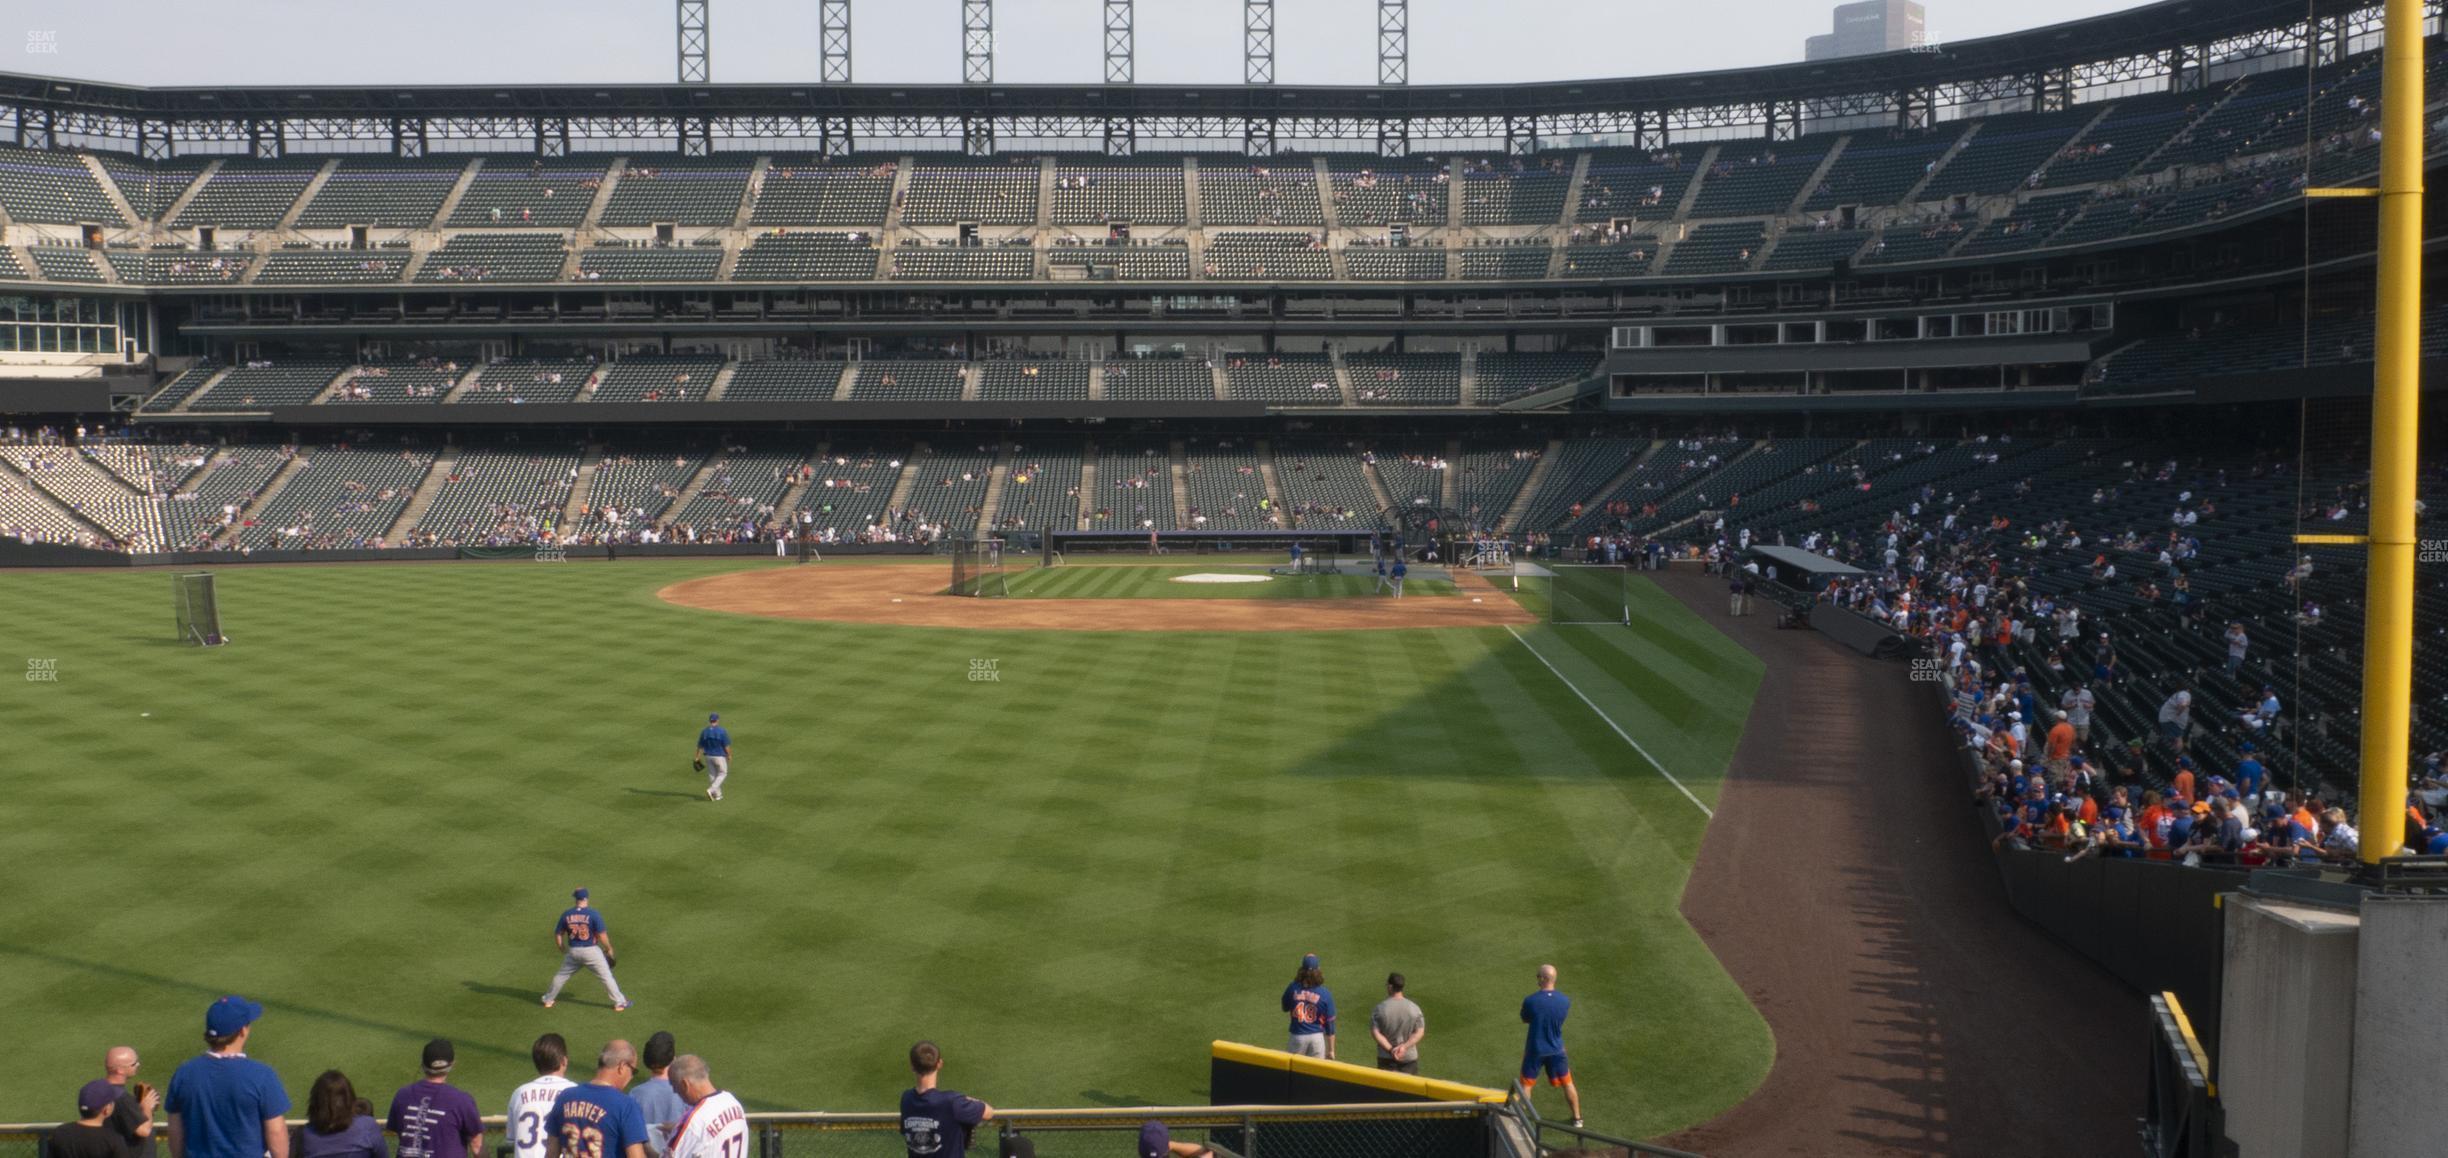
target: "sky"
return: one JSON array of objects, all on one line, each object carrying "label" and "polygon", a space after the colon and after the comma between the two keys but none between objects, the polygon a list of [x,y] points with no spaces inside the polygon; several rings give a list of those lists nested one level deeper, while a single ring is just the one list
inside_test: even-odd
[{"label": "sky", "polygon": [[[0,71],[150,85],[661,83],[676,80],[674,0],[80,0],[0,0]],[[1829,30],[1833,0],[1410,0],[1412,84],[1495,84],[1739,68],[1800,60],[1804,37]],[[863,83],[954,83],[960,80],[960,0],[853,0],[854,80]],[[1151,84],[1236,84],[1242,79],[1241,0],[1138,0],[1136,79]],[[711,0],[711,72],[718,83],[804,83],[818,77],[816,0]],[[1094,84],[1103,80],[1100,0],[996,0],[998,83]],[[1278,84],[1375,84],[1375,0],[1276,0]],[[2137,0],[2056,0],[2046,5],[1990,0],[1927,0],[1929,37],[1936,42],[1971,39],[2140,6]]]}]

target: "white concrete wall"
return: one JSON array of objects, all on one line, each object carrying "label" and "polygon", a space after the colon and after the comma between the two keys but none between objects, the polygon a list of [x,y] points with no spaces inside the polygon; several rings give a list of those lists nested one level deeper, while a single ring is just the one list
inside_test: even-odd
[{"label": "white concrete wall", "polygon": [[2359,920],[2352,914],[2230,894],[2225,903],[2225,962],[2219,1054],[2214,1079],[2225,1114],[2226,1131],[2245,1158],[2347,1158],[2349,1087],[2355,1025]]},{"label": "white concrete wall", "polygon": [[2363,901],[2352,1057],[2351,1156],[2363,1158],[2435,1153],[2448,1135],[2448,899],[2374,896]]}]

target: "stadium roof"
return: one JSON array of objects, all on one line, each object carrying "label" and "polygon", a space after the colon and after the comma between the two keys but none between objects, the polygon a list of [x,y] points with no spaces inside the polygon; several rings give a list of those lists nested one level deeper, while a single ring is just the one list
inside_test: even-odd
[{"label": "stadium roof", "polygon": [[[2302,24],[2308,10],[2305,0],[2169,0],[2165,2],[2026,31],[1908,51],[1754,68],[1616,79],[1460,86],[904,85],[899,84],[314,86],[147,87],[0,73],[0,104],[31,110],[165,121],[305,117],[497,117],[996,116],[1342,117],[1370,120],[1456,116],[1530,117],[1616,110],[1788,102],[1844,94],[1904,92],[2005,77],[2037,77],[2085,63],[2163,55]],[[2366,9],[2372,0],[2311,0],[2311,10],[2323,19]]]}]

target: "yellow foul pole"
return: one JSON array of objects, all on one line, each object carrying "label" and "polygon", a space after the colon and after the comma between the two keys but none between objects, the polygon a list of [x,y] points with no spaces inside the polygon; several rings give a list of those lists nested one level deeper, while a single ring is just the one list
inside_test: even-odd
[{"label": "yellow foul pole", "polygon": [[2408,782],[2412,655],[2419,392],[2424,105],[2423,0],[2386,0],[2383,60],[2378,289],[2360,780],[2360,856],[2367,865],[2394,854],[2401,845]]}]

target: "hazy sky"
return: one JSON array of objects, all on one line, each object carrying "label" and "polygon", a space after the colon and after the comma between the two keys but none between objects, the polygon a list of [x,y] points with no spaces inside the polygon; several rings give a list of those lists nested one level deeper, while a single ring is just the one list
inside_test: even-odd
[{"label": "hazy sky", "polygon": [[[0,70],[155,85],[642,83],[675,80],[674,0],[0,0]],[[1830,29],[1831,0],[1411,0],[1411,79],[1414,84],[1502,83],[1732,68],[1799,60],[1803,37]],[[996,0],[996,80],[1007,83],[1095,83],[1103,79],[1099,0]],[[1144,83],[1227,84],[1241,81],[1241,0],[1142,0],[1137,5],[1137,79]],[[947,83],[959,81],[959,0],[854,0],[854,61],[859,82]],[[817,77],[816,0],[712,0],[712,69],[716,81],[804,83]],[[1277,81],[1286,84],[1374,84],[1374,0],[1277,0]],[[2057,0],[2041,5],[1992,0],[1928,0],[1930,37],[1939,41],[1968,39],[2139,6],[2136,0]]]}]

